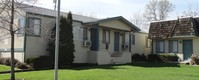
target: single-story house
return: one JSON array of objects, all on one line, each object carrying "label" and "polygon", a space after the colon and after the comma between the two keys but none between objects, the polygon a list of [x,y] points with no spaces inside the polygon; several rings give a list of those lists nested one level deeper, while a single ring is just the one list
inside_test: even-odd
[{"label": "single-story house", "polygon": [[150,37],[148,38],[152,40],[152,51],[154,54],[171,53],[177,54],[180,58],[182,60],[186,60],[190,58],[191,58],[192,54],[194,54],[199,55],[199,48],[198,50],[199,44],[199,36],[198,38],[199,32],[199,18],[196,18],[189,17],[185,18],[180,18],[176,20],[161,21],[157,22],[153,22],[150,24],[150,28],[148,36]]},{"label": "single-story house", "polygon": [[[133,35],[136,35],[133,33],[139,34],[140,29],[138,28],[126,19],[121,16],[102,19],[98,19],[90,17],[88,17],[80,15],[72,14],[73,20],[73,30],[75,49],[74,56],[75,54],[74,63],[92,63],[101,65],[104,64],[113,64],[130,63],[131,61],[131,55],[133,51],[137,47],[132,47],[135,45],[141,45],[136,43],[132,44],[132,40]],[[18,25],[18,28],[22,28],[17,32],[15,39],[15,58],[23,62],[27,59],[32,57],[36,57],[44,55],[48,55],[49,52],[47,51],[48,45],[49,35],[52,29],[55,25],[56,15],[56,11],[44,8],[22,4],[21,5],[17,5],[17,6],[21,6],[24,8],[18,9],[19,14],[15,14],[15,24]],[[0,42],[0,57],[10,57],[10,39],[6,39],[2,42]],[[61,15],[65,16],[68,14],[65,12],[61,12]],[[139,50],[144,51],[140,47]],[[28,31],[25,30],[28,29]],[[142,40],[145,41],[147,40]]]}]

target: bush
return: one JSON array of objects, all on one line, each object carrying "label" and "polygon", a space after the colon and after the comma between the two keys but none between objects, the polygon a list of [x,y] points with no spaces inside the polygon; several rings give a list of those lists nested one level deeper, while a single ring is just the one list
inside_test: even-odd
[{"label": "bush", "polygon": [[[28,65],[24,64],[26,63],[21,63],[21,62],[15,59],[14,58],[14,63],[15,67],[22,69],[28,69],[29,68]],[[9,66],[11,65],[11,58],[0,58],[0,64],[6,65]]]},{"label": "bush", "polygon": [[148,60],[150,62],[163,62],[160,58],[158,54],[149,54],[148,57],[147,61]]},{"label": "bush", "polygon": [[14,65],[18,68],[21,69],[29,69],[29,66],[24,63],[18,62]]},{"label": "bush", "polygon": [[54,62],[53,58],[50,56],[39,56],[41,57],[32,58],[28,58],[26,61],[26,63],[30,65],[33,69],[46,69],[53,68]]},{"label": "bush", "polygon": [[165,62],[169,62],[178,61],[179,57],[177,55],[173,54],[162,54],[164,55],[160,54],[159,56],[162,61]]},{"label": "bush", "polygon": [[148,61],[151,62],[169,62],[178,61],[179,57],[175,54],[149,54],[148,57]]},{"label": "bush", "polygon": [[[0,64],[1,64],[9,66],[11,65],[11,58],[0,58]],[[20,62],[18,60],[14,59],[14,65],[18,62]]]},{"label": "bush", "polygon": [[141,55],[137,53],[136,53],[132,55],[132,61],[146,61],[146,56],[143,54]]}]

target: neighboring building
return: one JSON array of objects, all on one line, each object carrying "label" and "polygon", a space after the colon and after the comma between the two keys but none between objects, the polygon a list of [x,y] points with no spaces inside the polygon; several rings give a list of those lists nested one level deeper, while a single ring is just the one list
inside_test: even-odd
[{"label": "neighboring building", "polygon": [[132,39],[131,44],[132,42],[131,46],[132,44],[131,51],[132,49],[132,54],[145,54],[146,55],[151,53],[151,41],[152,40],[148,39],[148,33],[144,32],[136,32],[132,34]]},{"label": "neighboring building", "polygon": [[[113,64],[130,63],[131,61],[131,54],[134,50],[138,50],[134,46],[140,45],[136,40],[135,45],[130,45],[132,44],[131,39],[132,34],[138,32],[139,34],[140,29],[121,16],[117,17],[103,19],[99,19],[73,14],[73,29],[75,49],[74,56],[75,54],[74,63],[93,63],[101,65],[104,64]],[[15,58],[23,62],[28,58],[41,56],[44,55],[48,55],[49,52],[47,51],[48,45],[49,35],[52,29],[55,25],[56,13],[54,10],[47,9],[33,6],[23,5],[17,5],[19,6],[26,7],[18,10],[21,14],[16,14],[15,17],[15,23],[19,28],[26,29],[25,31],[23,30],[19,30],[18,33],[15,38]],[[10,39],[5,39],[3,43],[1,41],[0,44],[0,57],[10,57]],[[144,51],[139,53],[143,53],[145,52],[144,47],[139,47],[139,50]],[[62,12],[61,15],[66,16],[67,14],[68,13]],[[139,41],[142,44],[137,37],[139,38],[139,36],[135,36],[135,39]],[[140,35],[144,34],[144,38],[146,33],[140,33]],[[144,41],[145,43],[146,39],[146,38],[144,39],[139,39]]]},{"label": "neighboring building", "polygon": [[152,52],[155,54],[168,53],[172,53],[176,54],[183,60],[185,60],[190,58],[192,54],[196,54],[199,55],[199,48],[198,50],[199,44],[199,36],[198,38],[199,32],[199,18],[195,18],[190,17],[186,18],[180,18],[177,20],[164,21],[158,22],[154,22],[150,24],[149,37],[152,41]]}]

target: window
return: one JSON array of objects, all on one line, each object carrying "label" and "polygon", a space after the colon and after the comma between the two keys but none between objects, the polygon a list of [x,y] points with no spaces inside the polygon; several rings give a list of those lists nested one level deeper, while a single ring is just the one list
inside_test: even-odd
[{"label": "window", "polygon": [[88,40],[88,28],[83,28],[83,40]]},{"label": "window", "polygon": [[132,35],[132,45],[135,45],[135,35]]},{"label": "window", "polygon": [[110,43],[110,30],[104,29],[103,32],[103,43]]},{"label": "window", "polygon": [[172,53],[178,53],[178,41],[176,40],[170,40],[169,43],[169,52]]},{"label": "window", "polygon": [[164,53],[164,41],[160,40],[162,41],[156,41],[156,52],[160,53]]},{"label": "window", "polygon": [[24,35],[24,30],[23,32],[25,25],[25,21],[22,19],[18,19],[18,26],[17,35],[18,37],[22,36],[23,33]]},{"label": "window", "polygon": [[40,36],[41,32],[40,29],[41,31],[41,19],[35,18],[29,18],[28,21],[28,25],[29,35],[38,36]]},{"label": "window", "polygon": [[122,36],[122,43],[125,44],[125,33],[123,33]]}]

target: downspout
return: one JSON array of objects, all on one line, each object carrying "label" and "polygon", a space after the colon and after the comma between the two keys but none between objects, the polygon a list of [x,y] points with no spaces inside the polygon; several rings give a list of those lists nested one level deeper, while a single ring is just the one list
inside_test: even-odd
[{"label": "downspout", "polygon": [[28,22],[27,13],[26,12],[25,23],[24,31],[25,29],[24,34],[24,44],[23,48],[24,50],[23,49],[24,53],[24,62],[26,62],[26,49],[27,37],[26,27],[28,26]]}]

